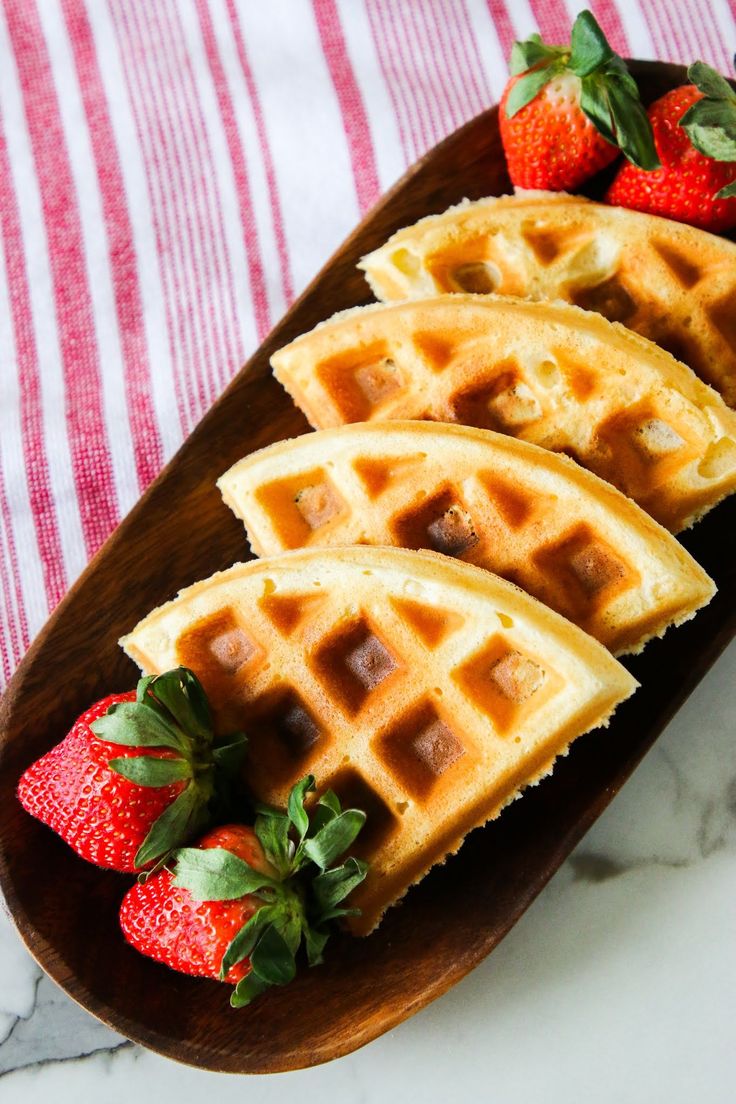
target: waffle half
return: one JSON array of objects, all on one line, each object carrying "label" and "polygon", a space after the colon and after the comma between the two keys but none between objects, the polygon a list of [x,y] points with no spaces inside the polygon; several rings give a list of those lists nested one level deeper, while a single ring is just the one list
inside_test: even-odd
[{"label": "waffle half", "polygon": [[358,424],[309,434],[276,444],[242,459],[217,482],[225,501],[245,524],[252,549],[259,555],[273,555],[295,547],[367,544],[431,549],[483,567],[510,580],[586,630],[616,653],[639,651],[646,640],[691,617],[715,592],[711,579],[671,535],[627,497],[567,458],[489,430],[411,421]]},{"label": "waffle half", "polygon": [[145,672],[159,672],[182,662],[198,673],[215,705],[218,726],[243,726],[250,735],[249,782],[261,800],[283,804],[293,782],[310,770],[322,788],[332,787],[346,804],[365,809],[369,817],[355,850],[371,862],[370,874],[353,901],[364,911],[353,927],[357,935],[371,931],[385,910],[432,867],[458,848],[467,832],[494,817],[523,787],[542,778],[575,737],[607,721],[616,705],[632,693],[637,683],[599,643],[517,588],[487,572],[434,553],[367,547],[299,551],[235,566],[181,592],[177,598],[149,614],[120,644]]},{"label": "waffle half", "polygon": [[521,192],[515,195],[463,203],[397,232],[383,247],[363,258],[361,265],[377,298],[391,300],[453,292],[494,292],[540,299],[563,299],[618,321],[664,347],[722,393],[730,406],[736,406],[736,243],[669,219],[596,203],[579,196],[541,192]]},{"label": "waffle half", "polygon": [[682,530],[736,488],[736,415],[716,392],[665,351],[623,327],[574,306],[491,296],[455,295],[359,308],[338,314],[272,356],[274,373],[317,429],[351,422],[393,419],[428,419],[493,429],[569,455],[622,490],[671,531]]}]

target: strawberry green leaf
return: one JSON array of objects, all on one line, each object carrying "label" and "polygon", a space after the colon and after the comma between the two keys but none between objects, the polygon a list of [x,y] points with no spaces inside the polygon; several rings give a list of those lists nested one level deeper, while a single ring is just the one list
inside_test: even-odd
[{"label": "strawberry green leaf", "polygon": [[638,98],[631,95],[626,83],[617,71],[611,73],[596,73],[582,80],[581,109],[604,138],[621,149],[624,154],[632,163],[645,170],[650,170],[660,167],[650,123],[643,106]]},{"label": "strawberry green leaf", "polygon": [[304,922],[303,911],[298,916],[294,911],[287,909],[278,910],[273,922],[274,926],[284,940],[292,955],[295,956],[301,941]]},{"label": "strawberry green leaf", "polygon": [[183,753],[187,751],[187,742],[182,733],[148,706],[137,702],[120,702],[112,705],[106,714],[91,723],[90,727],[94,735],[105,741],[123,746],[160,747],[171,747]]},{"label": "strawberry green leaf", "polygon": [[192,766],[187,760],[179,758],[166,759],[149,756],[139,756],[135,757],[110,759],[108,763],[110,768],[131,782],[141,786],[150,787],[161,787],[192,777]]},{"label": "strawberry green leaf", "polygon": [[247,747],[247,735],[242,732],[235,732],[216,740],[213,746],[213,758],[217,767],[231,774],[237,773],[242,765]]},{"label": "strawberry green leaf", "polygon": [[304,838],[309,826],[309,818],[304,808],[304,800],[306,793],[314,790],[314,779],[312,775],[307,775],[295,784],[292,788],[288,798],[288,815],[289,819],[296,829],[300,840]]},{"label": "strawberry green leaf", "polygon": [[316,835],[319,830],[341,813],[341,805],[339,800],[336,795],[332,790],[327,790],[319,799],[310,816],[310,825],[307,834],[310,837]]},{"label": "strawberry green leaf", "polygon": [[720,162],[731,162],[736,161],[736,133],[730,133],[727,126],[700,125],[692,123],[683,127],[686,131],[693,147],[703,154]]},{"label": "strawberry green leaf", "polygon": [[505,107],[507,117],[511,118],[519,111],[530,103],[558,72],[557,66],[550,65],[543,68],[533,70],[518,79],[509,92]]},{"label": "strawberry green leaf", "polygon": [[578,15],[573,24],[571,34],[571,54],[567,66],[581,78],[590,74],[615,56],[601,28],[590,11],[584,10]]},{"label": "strawberry green leaf", "polygon": [[326,910],[321,918],[321,922],[328,922],[336,919],[340,919],[347,916],[357,916],[361,914],[361,910],[357,908],[344,908],[337,907]]},{"label": "strawberry green leaf", "polygon": [[[690,106],[680,119],[679,124],[686,132],[693,147],[701,153],[720,162],[736,162],[736,93],[725,78],[703,62],[698,61],[689,66],[688,75],[704,96]],[[722,191],[717,195],[723,199]]]},{"label": "strawberry green leaf", "polygon": [[308,926],[304,934],[307,957],[309,966],[315,966],[321,964],[323,960],[323,950],[329,938],[329,933]]},{"label": "strawberry green leaf", "polygon": [[514,42],[511,52],[509,69],[512,76],[525,72],[541,64],[545,64],[560,57],[564,52],[562,48],[546,46],[538,33],[534,33],[525,40]]},{"label": "strawberry green leaf", "polygon": [[289,838],[290,821],[286,815],[275,812],[261,813],[255,819],[254,830],[267,858],[282,876],[288,874],[293,854],[294,848]]},{"label": "strawberry green leaf", "polygon": [[736,180],[721,188],[716,194],[715,198],[718,199],[728,198],[736,196]]},{"label": "strawberry green leaf", "polygon": [[159,675],[147,687],[148,693],[167,709],[178,725],[186,732],[204,740],[210,741],[212,737],[212,720],[208,701],[200,682],[190,670],[182,666]]},{"label": "strawberry green leaf", "polygon": [[273,879],[264,873],[257,871],[241,858],[224,848],[180,848],[176,853],[176,867],[173,881],[175,885],[187,889],[195,900],[206,901],[233,900],[274,885]]},{"label": "strawberry green leaf", "polygon": [[679,124],[687,133],[692,145],[700,152],[719,161],[736,161],[736,98],[732,104],[720,100],[701,99],[692,105],[679,120]]},{"label": "strawberry green leaf", "polygon": [[151,683],[157,676],[152,675],[142,677],[138,682],[136,689],[136,700],[138,704],[144,703],[146,698],[148,688]]},{"label": "strawberry green leaf", "polygon": [[168,806],[152,826],[135,856],[135,866],[140,868],[155,860],[173,848],[179,846],[202,830],[207,820],[206,807],[209,795],[206,790],[192,781],[178,796],[172,804]]},{"label": "strawberry green leaf", "polygon": [[705,129],[714,129],[723,131],[732,138],[736,138],[736,101],[732,105],[720,100],[701,99],[694,103],[684,114],[679,121],[679,125],[688,131],[693,125]]},{"label": "strawberry green leaf", "polygon": [[262,994],[270,985],[252,972],[239,981],[232,994],[230,1000],[231,1007],[236,1008],[246,1007],[251,1001]]},{"label": "strawberry green leaf", "polygon": [[323,807],[327,810],[334,816],[338,815],[342,812],[341,804],[339,799],[333,790],[329,789],[320,796],[317,803],[319,807]]},{"label": "strawberry green leaf", "polygon": [[288,820],[288,815],[285,811],[267,803],[258,801],[253,801],[252,804],[253,811],[257,814],[267,816],[286,816]]},{"label": "strawberry green leaf", "polygon": [[606,84],[609,106],[615,132],[616,143],[630,162],[645,171],[652,171],[662,166],[655,145],[650,121],[643,106],[638,98],[633,98],[617,79],[611,77]]},{"label": "strawberry green leaf", "polygon": [[348,809],[322,827],[318,833],[304,842],[304,853],[322,870],[326,870],[354,841],[366,821],[366,813],[356,809]]},{"label": "strawberry green leaf", "polygon": [[320,913],[327,911],[341,902],[365,879],[369,864],[350,856],[343,865],[320,873],[314,880],[311,887],[315,902]]},{"label": "strawberry green leaf", "polygon": [[600,134],[612,145],[616,145],[616,137],[606,85],[601,76],[597,74],[589,77],[582,81],[581,92],[581,109],[594,125]]},{"label": "strawberry green leaf", "polygon": [[224,980],[231,968],[250,955],[256,943],[267,926],[272,922],[277,911],[276,906],[263,906],[253,914],[233,938],[227,948],[223,957],[220,970],[220,978]]},{"label": "strawberry green leaf", "polygon": [[688,67],[688,78],[708,99],[729,101],[736,106],[736,93],[727,80],[718,72],[702,61],[696,61]]},{"label": "strawberry green leaf", "polygon": [[250,958],[252,970],[257,976],[270,985],[286,985],[294,978],[296,971],[296,965],[294,956],[281,933],[272,924],[266,927],[251,953]]},{"label": "strawberry green leaf", "polygon": [[604,74],[608,79],[614,78],[623,92],[628,94],[635,100],[639,100],[639,91],[638,86],[626,67],[625,63],[619,56],[615,56],[605,65]]}]

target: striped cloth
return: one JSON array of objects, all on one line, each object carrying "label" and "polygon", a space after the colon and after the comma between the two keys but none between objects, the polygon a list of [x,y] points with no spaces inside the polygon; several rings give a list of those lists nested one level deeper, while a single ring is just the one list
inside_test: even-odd
[{"label": "striped cloth", "polygon": [[[4,0],[0,9],[0,686],[5,684],[40,626],[85,564],[312,275],[364,213],[408,165],[447,133],[500,97],[511,43],[537,29],[549,40],[565,41],[579,4],[566,0],[165,0]],[[596,0],[589,4],[619,53],[687,62],[699,57],[728,73],[736,40],[736,10],[729,0]]]}]

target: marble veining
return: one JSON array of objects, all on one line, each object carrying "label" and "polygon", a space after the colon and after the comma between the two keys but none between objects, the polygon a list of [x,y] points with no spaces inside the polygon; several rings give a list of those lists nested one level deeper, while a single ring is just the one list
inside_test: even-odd
[{"label": "marble veining", "polygon": [[471,975],[428,1009],[359,1052],[324,1067],[292,1074],[244,1079],[190,1070],[144,1051],[95,1021],[43,975],[24,949],[9,919],[0,912],[0,1092],[4,1104],[54,1097],[56,1104],[101,1097],[111,1104],[133,1099],[194,1104],[206,1086],[215,1086],[221,1101],[241,1101],[247,1089],[261,1102],[283,1102],[310,1088],[358,1104],[421,1096],[424,1102],[487,1098],[510,1104],[551,1104],[581,1100],[609,1104],[690,1104],[694,1098],[725,1104],[733,1099],[736,998],[736,749],[733,718],[736,712],[736,647],[734,643],[690,698],[628,783],[508,937]]},{"label": "marble veining", "polygon": [[4,909],[0,915],[0,975],[2,982],[0,993],[0,1079],[18,1069],[74,1060],[104,1051],[110,1052],[132,1044],[96,1020],[74,1002],[48,978],[22,948],[11,922]]}]

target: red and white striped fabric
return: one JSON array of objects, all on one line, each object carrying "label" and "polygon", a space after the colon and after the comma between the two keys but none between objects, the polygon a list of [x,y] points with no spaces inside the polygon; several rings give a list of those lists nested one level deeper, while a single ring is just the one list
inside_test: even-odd
[{"label": "red and white striped fabric", "polygon": [[[82,568],[236,371],[333,249],[406,166],[450,131],[500,97],[511,42],[537,29],[550,40],[565,40],[579,4],[571,0],[98,0],[3,0],[0,12],[0,688],[5,684],[32,638]],[[729,73],[736,37],[735,5],[727,0],[594,0],[590,5],[619,53],[687,62],[700,57]]]}]

